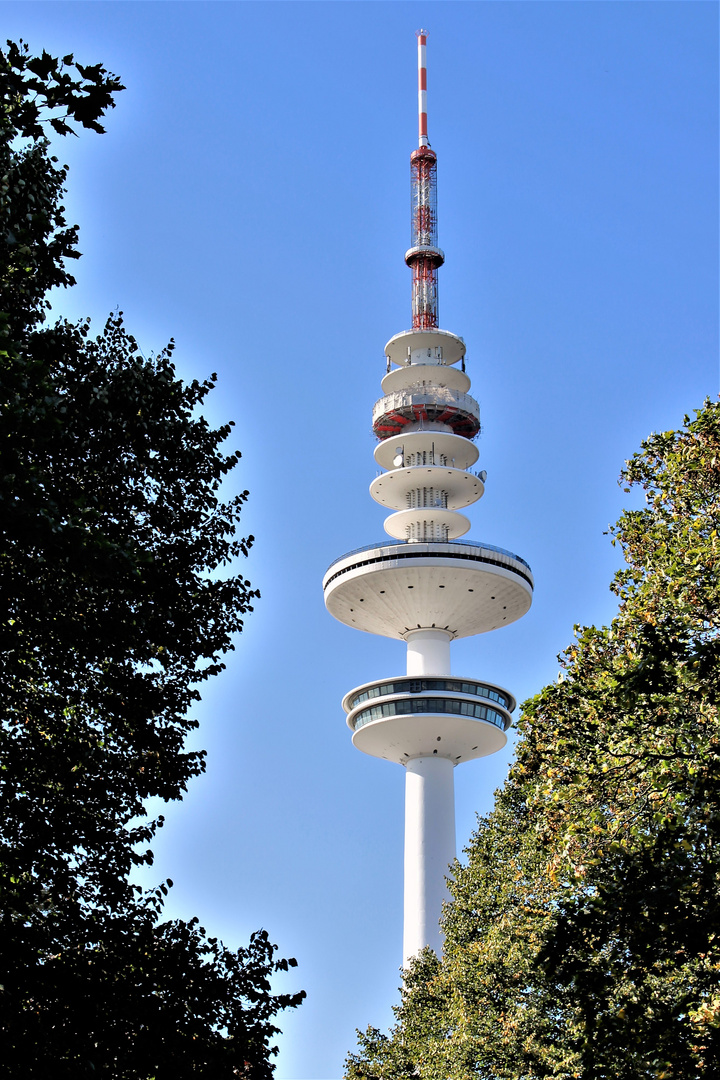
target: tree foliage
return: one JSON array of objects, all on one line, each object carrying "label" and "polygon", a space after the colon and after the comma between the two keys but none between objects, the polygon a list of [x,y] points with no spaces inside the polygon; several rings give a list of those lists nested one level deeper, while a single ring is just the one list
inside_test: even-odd
[{"label": "tree foliage", "polygon": [[0,52],[0,228],[0,287],[2,291],[2,319],[0,331],[4,336],[22,335],[42,320],[49,304],[46,295],[52,286],[68,286],[75,283],[65,260],[79,258],[77,226],[67,226],[62,198],[67,172],[48,151],[45,126],[62,135],[74,132],[73,123],[103,133],[99,120],[107,109],[115,106],[114,95],[124,88],[116,77],[99,65],[86,67],[75,62],[72,54],[58,60],[43,52],[41,57],[31,57],[26,45],[8,41],[5,54]]},{"label": "tree foliage", "polygon": [[627,1080],[715,1075],[720,1069],[720,721],[720,405],[708,402],[679,430],[653,435],[626,465],[622,481],[645,490],[645,508],[625,512],[611,532],[628,565],[613,579],[620,610],[609,627],[580,627],[562,658],[562,677],[523,705],[516,761],[490,815],[480,821],[467,851],[468,865],[454,867],[453,902],[445,912],[446,945],[442,961],[423,955],[406,977],[395,1027],[389,1036],[369,1028],[347,1066],[351,1080],[413,1076],[429,1080],[570,1078]]},{"label": "tree foliage", "polygon": [[204,754],[183,749],[202,682],[223,670],[222,659],[257,593],[243,576],[227,570],[252,542],[235,536],[245,492],[223,502],[218,490],[241,456],[221,450],[232,424],[212,429],[199,411],[216,380],[181,382],[172,363],[173,345],[148,360],[116,313],[94,340],[88,324],[46,323],[48,289],[74,284],[66,263],[77,256],[77,228],[68,227],[61,202],[67,171],[50,155],[45,126],[64,136],[77,124],[102,133],[100,119],[122,87],[105,69],[47,56],[31,57],[26,46],[10,44],[0,56],[0,451],[0,583],[6,613],[0,624],[0,1030],[3,1034],[0,1075],[135,1078],[192,1075],[266,1077],[271,1074],[272,1017],[304,996],[271,994],[269,977],[295,963],[278,959],[266,933],[254,934],[248,948],[232,953],[194,922],[161,921],[165,884],[146,897],[128,879],[133,866],[153,861],[148,844],[163,819],[148,820],[144,804],[149,797],[180,799],[190,779],[204,770]]}]

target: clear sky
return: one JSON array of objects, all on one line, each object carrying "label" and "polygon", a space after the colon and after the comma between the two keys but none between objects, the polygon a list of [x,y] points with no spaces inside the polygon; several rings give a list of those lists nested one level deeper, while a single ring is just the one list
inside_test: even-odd
[{"label": "clear sky", "polygon": [[[718,6],[692,2],[324,3],[1,3],[3,35],[112,69],[127,86],[102,135],[64,141],[58,151],[71,167],[67,208],[82,230],[76,289],[57,298],[56,312],[98,321],[118,306],[147,354],[174,336],[183,377],[221,376],[209,418],[237,421],[233,441],[244,454],[235,484],[252,492],[243,524],[258,540],[243,570],[263,593],[224,674],[204,695],[198,744],[209,749],[208,772],[168,814],[147,882],[173,877],[168,913],[193,916],[233,946],[261,925],[300,966],[288,983],[308,990],[308,1002],[283,1022],[277,1080],[336,1080],[357,1027],[390,1023],[401,958],[403,771],[353,750],[339,700],[354,685],[404,670],[404,646],[336,624],[324,609],[320,580],[327,565],[346,551],[383,537],[383,512],[366,494],[373,476],[371,413],[384,369],[383,344],[410,322],[410,279],[402,257],[409,238],[409,156],[416,139],[415,29],[429,29],[429,132],[438,160],[440,242],[448,259],[440,274],[440,325],[466,337],[470,377],[484,417],[478,467],[488,470],[486,496],[471,509],[471,538],[507,547],[529,560],[536,577],[535,603],[525,619],[503,631],[453,645],[453,671],[506,684],[522,701],[558,675],[557,653],[570,641],[574,623],[608,621],[615,607],[607,586],[620,557],[603,534],[626,500],[615,481],[623,463],[651,431],[672,427],[718,388]],[[508,751],[456,770],[458,841],[461,847],[508,769]]]}]

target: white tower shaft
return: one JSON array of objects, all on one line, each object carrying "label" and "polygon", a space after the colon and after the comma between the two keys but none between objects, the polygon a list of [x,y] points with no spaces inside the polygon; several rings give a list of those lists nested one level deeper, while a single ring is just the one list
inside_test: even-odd
[{"label": "white tower shaft", "polygon": [[422,629],[406,634],[407,648],[407,675],[412,676],[435,675],[439,676],[450,675],[451,671],[450,662],[450,648],[451,634],[445,631],[434,629]]},{"label": "white tower shaft", "polygon": [[405,820],[403,965],[405,966],[427,945],[441,956],[443,940],[439,925],[443,902],[450,899],[446,880],[456,853],[453,762],[447,758],[431,756],[412,759],[406,766]]},{"label": "white tower shaft", "polygon": [[[428,944],[439,956],[442,950],[443,938],[440,929],[442,903],[450,899],[446,879],[456,854],[454,791],[454,763],[449,758],[440,756],[441,740],[433,754],[409,760],[406,767],[405,809],[403,966],[407,965]],[[450,633],[426,628],[407,635],[407,674],[417,676],[450,676]]]}]

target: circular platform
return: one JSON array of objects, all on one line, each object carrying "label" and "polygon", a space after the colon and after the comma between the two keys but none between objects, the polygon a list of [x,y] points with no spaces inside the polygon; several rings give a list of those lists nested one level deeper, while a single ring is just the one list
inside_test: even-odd
[{"label": "circular platform", "polygon": [[[471,706],[480,713],[484,711],[486,718],[464,715],[459,711],[465,703],[459,699],[441,698],[423,698],[414,703],[421,707],[427,705],[428,712],[394,713],[366,721],[354,731],[352,738],[353,745],[364,753],[401,764],[418,757],[436,756],[448,758],[455,764],[489,755],[503,748],[507,741],[504,726],[493,717],[502,718],[500,713],[482,705]],[[387,701],[384,707],[389,710],[400,707],[402,703]],[[381,712],[383,705],[371,706],[368,712]]]},{"label": "circular platform", "polygon": [[447,508],[453,510],[468,506],[481,498],[484,492],[484,484],[479,478],[466,470],[424,465],[395,469],[375,478],[370,485],[370,495],[378,503],[391,509],[401,510],[407,508],[407,493],[412,490],[427,488],[445,492],[447,496]]},{"label": "circular platform", "polygon": [[465,393],[470,389],[471,381],[467,374],[459,369],[438,362],[421,364],[413,363],[391,371],[384,376],[381,382],[382,390],[385,395],[411,387],[421,387],[425,385],[442,387]]},{"label": "circular platform", "polygon": [[[406,459],[411,456],[422,455],[425,464],[445,465],[462,470],[467,469],[477,462],[479,455],[478,448],[465,437],[456,435],[448,431],[416,430],[379,443],[374,450],[374,458],[378,465],[387,470],[394,469],[394,461],[398,453]],[[420,463],[413,460],[413,465]]]},{"label": "circular platform", "polygon": [[[397,366],[405,366],[409,354],[417,362],[422,362],[423,350],[426,357],[435,359],[447,365],[458,363],[465,355],[466,348],[463,339],[453,333],[439,329],[430,330],[407,330],[394,335],[385,345],[385,355]],[[440,349],[442,356],[437,355]]]},{"label": "circular platform", "polygon": [[377,401],[373,409],[373,431],[379,439],[384,440],[398,436],[408,424],[421,423],[443,424],[454,433],[470,439],[474,438],[480,430],[479,405],[470,395],[438,386],[408,387],[408,388],[386,395]]},{"label": "circular platform", "polygon": [[442,266],[445,260],[444,251],[436,246],[428,244],[418,244],[408,249],[405,253],[404,258],[407,264],[411,265],[414,260],[421,258],[427,259],[432,261],[436,267]]},{"label": "circular platform", "polygon": [[384,528],[388,535],[398,540],[454,540],[468,532],[471,526],[469,519],[456,511],[435,507],[421,507],[402,510],[390,515],[384,522]]},{"label": "circular platform", "polygon": [[444,629],[454,637],[472,636],[508,625],[523,616],[531,607],[533,587],[532,573],[527,563],[516,555],[495,546],[465,541],[452,541],[444,543],[403,543],[375,544],[349,553],[334,562],[326,572],[323,585],[326,606],[333,616],[347,625],[373,634],[401,639],[410,631],[420,628]]}]

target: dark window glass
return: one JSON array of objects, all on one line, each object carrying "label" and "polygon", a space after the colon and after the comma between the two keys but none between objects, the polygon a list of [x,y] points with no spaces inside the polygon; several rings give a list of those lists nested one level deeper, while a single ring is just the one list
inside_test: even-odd
[{"label": "dark window glass", "polygon": [[495,701],[508,708],[510,703],[508,697],[482,684],[473,682],[439,678],[435,679],[405,679],[387,683],[378,684],[360,692],[351,699],[349,704],[351,709],[356,707],[367,700],[399,694],[419,694],[425,691],[446,691],[471,695],[489,700]]}]

